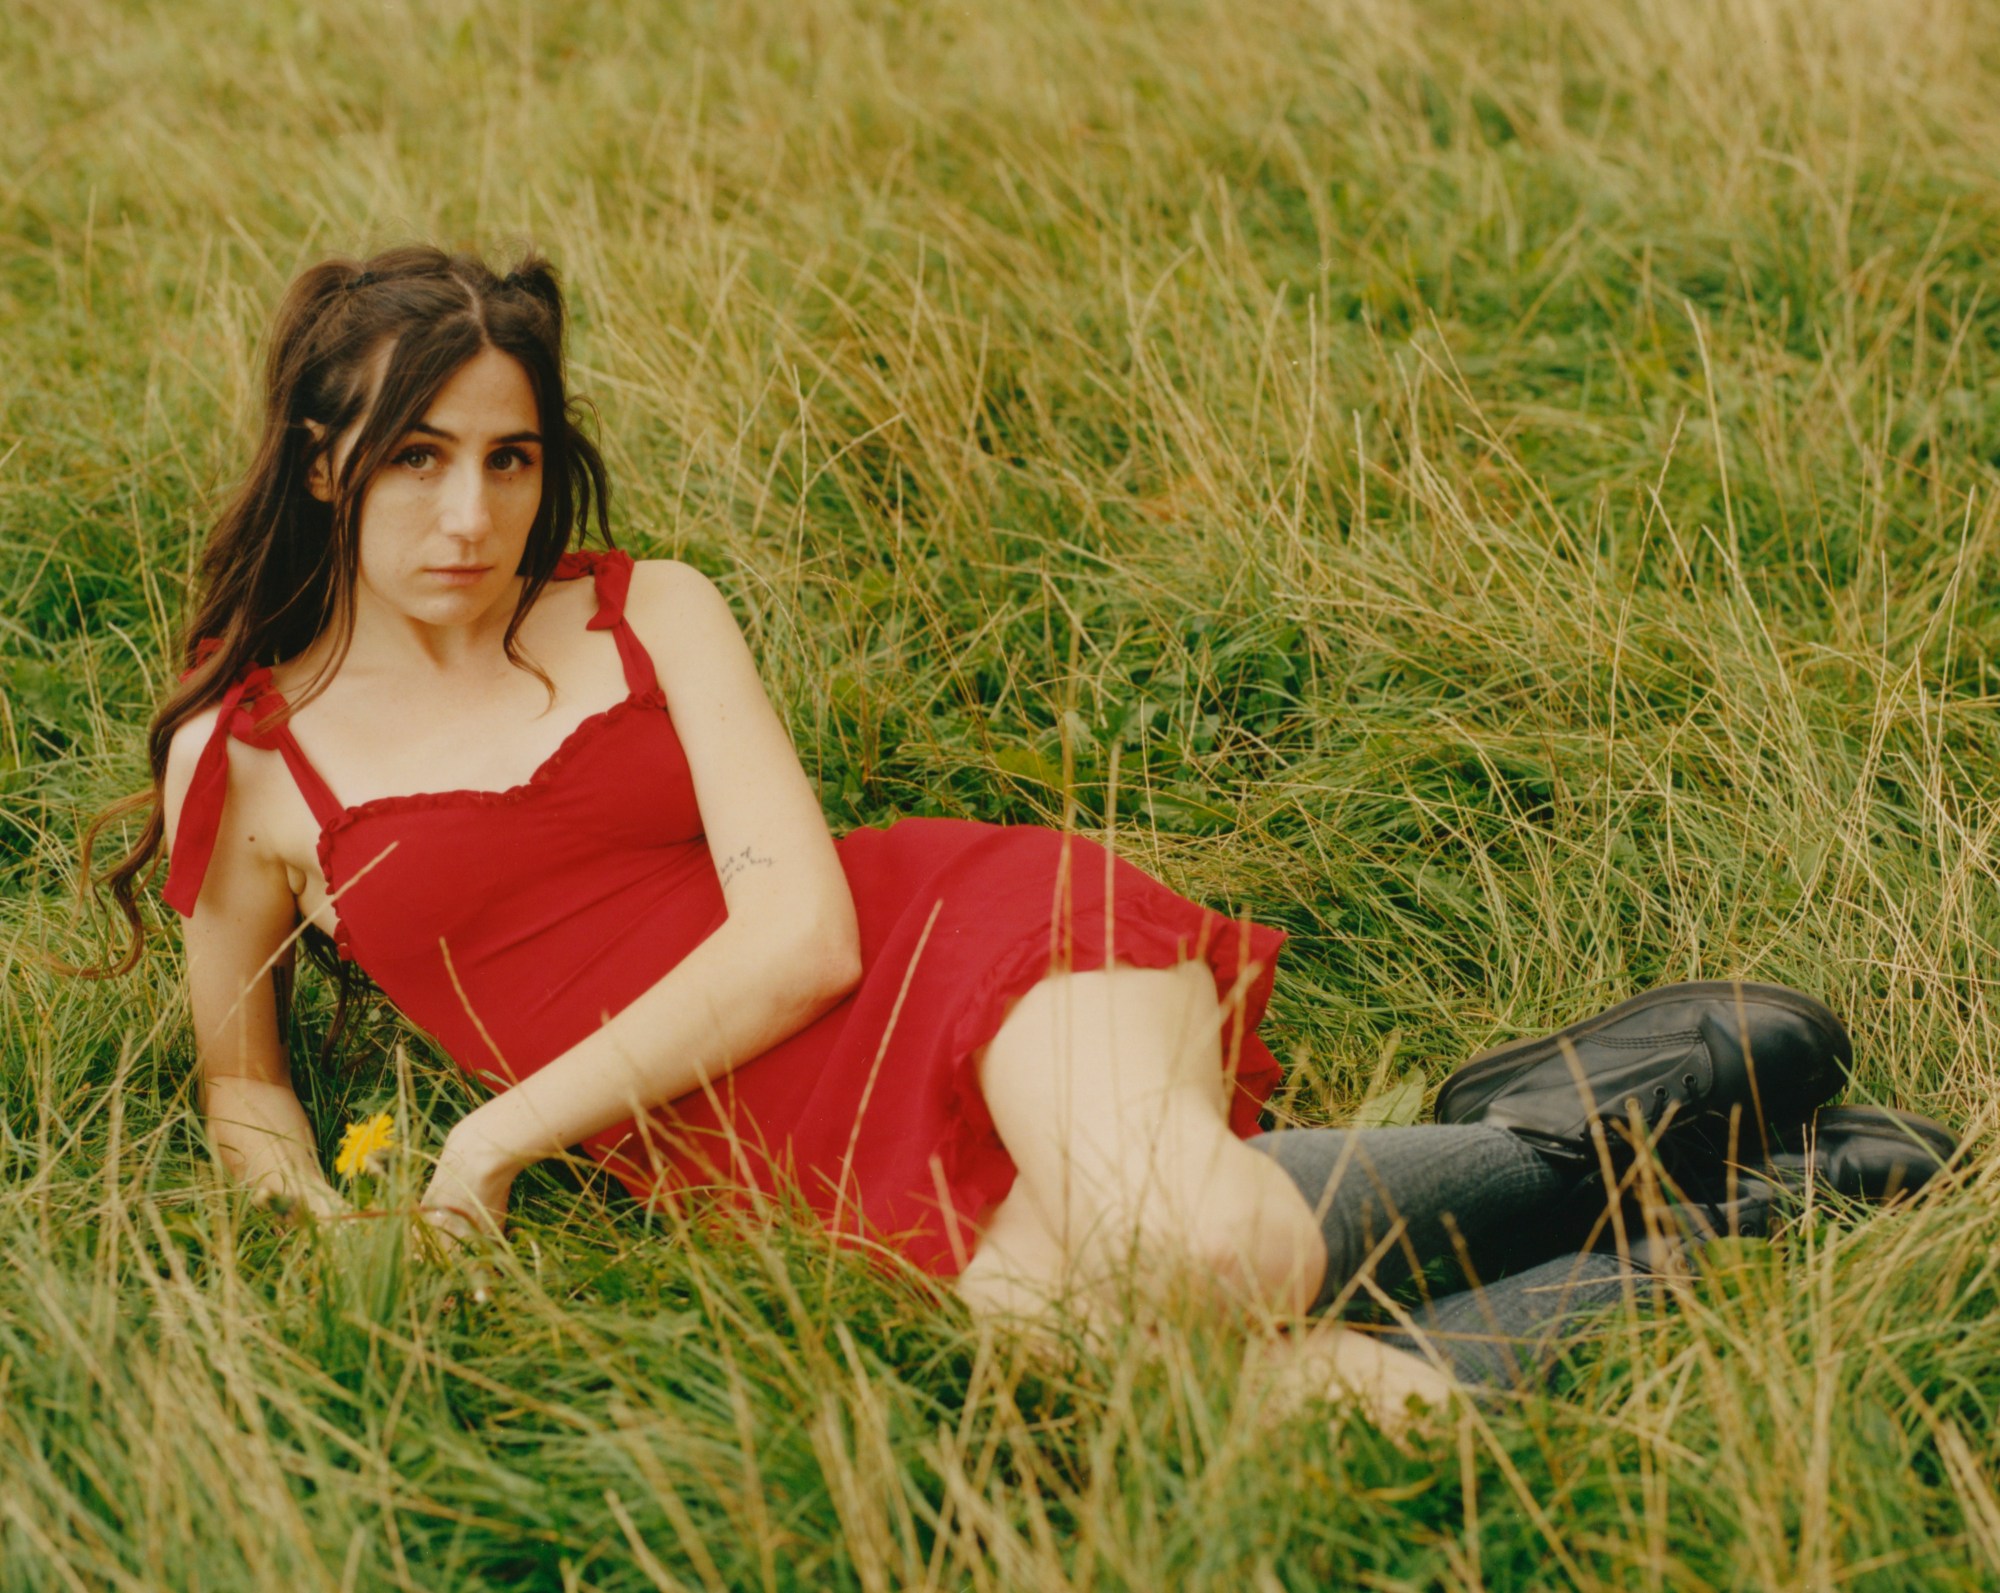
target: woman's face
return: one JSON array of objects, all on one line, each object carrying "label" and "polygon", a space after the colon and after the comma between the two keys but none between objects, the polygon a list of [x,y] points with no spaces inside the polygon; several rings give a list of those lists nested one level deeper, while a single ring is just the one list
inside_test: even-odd
[{"label": "woman's face", "polygon": [[[542,498],[542,444],[535,393],[523,367],[508,354],[488,347],[458,368],[365,489],[359,521],[359,597],[426,625],[457,626],[473,622],[502,603],[512,613],[516,574]],[[316,495],[331,496],[326,474],[316,469],[312,485]],[[337,470],[347,450],[345,438],[330,466]]]}]

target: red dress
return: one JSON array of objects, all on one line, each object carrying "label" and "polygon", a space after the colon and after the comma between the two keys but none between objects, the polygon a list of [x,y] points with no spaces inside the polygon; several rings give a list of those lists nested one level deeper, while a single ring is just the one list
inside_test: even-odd
[{"label": "red dress", "polygon": [[[792,1189],[839,1234],[885,1240],[926,1270],[951,1276],[971,1252],[980,1223],[1016,1176],[978,1087],[975,1058],[1017,998],[1051,971],[1206,960],[1233,1020],[1225,1034],[1235,1133],[1248,1136],[1280,1070],[1258,1034],[1282,933],[1198,907],[1088,840],[1037,827],[909,818],[835,842],[858,911],[863,971],[859,987],[811,1025],[699,1091],[590,1138],[583,1147],[637,1196],[699,1185]],[[594,575],[600,608],[589,626],[614,632],[630,695],[583,722],[526,782],[508,790],[425,793],[343,806],[301,752],[266,668],[234,684],[198,765],[175,838],[165,900],[191,914],[221,821],[230,735],[283,756],[321,827],[318,857],[338,915],[337,946],[466,1070],[500,1087],[545,1065],[654,984],[726,917],[686,760],[649,657],[624,618],[629,554],[567,554],[556,578]]]}]

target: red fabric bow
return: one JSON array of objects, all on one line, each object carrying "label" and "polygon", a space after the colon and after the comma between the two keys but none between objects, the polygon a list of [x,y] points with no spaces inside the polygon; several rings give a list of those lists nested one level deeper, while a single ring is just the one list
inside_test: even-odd
[{"label": "red fabric bow", "polygon": [[[285,703],[272,688],[272,671],[266,666],[251,670],[231,686],[221,700],[214,728],[200,755],[183,806],[171,852],[169,873],[161,895],[166,904],[184,915],[192,915],[217,841],[228,786],[228,740],[232,734],[253,746],[270,750],[278,745],[268,725],[285,711]],[[219,640],[205,639],[198,647],[196,669],[220,646]]]},{"label": "red fabric bow", "polygon": [[575,579],[587,575],[594,576],[600,606],[586,628],[593,630],[613,629],[623,617],[633,569],[633,558],[621,550],[612,549],[600,552],[580,550],[565,553],[560,557],[553,575],[553,579]]}]

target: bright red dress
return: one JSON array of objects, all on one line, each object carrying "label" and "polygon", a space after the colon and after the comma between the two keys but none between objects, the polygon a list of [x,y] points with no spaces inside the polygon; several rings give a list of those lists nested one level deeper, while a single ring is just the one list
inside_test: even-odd
[{"label": "bright red dress", "polygon": [[[857,989],[807,1028],[697,1092],[592,1137],[583,1147],[637,1196],[702,1185],[794,1190],[839,1234],[885,1240],[932,1273],[953,1275],[971,1252],[982,1220],[1016,1176],[978,1087],[975,1058],[1017,998],[1051,971],[1206,960],[1233,1020],[1226,1035],[1235,1133],[1248,1136],[1280,1070],[1255,1030],[1265,1010],[1282,933],[1198,907],[1090,841],[1043,828],[912,818],[835,842],[858,912],[864,974]],[[615,552],[565,555],[556,578],[594,577],[600,607],[589,626],[614,633],[630,695],[583,722],[525,783],[504,791],[443,791],[341,805],[293,737],[267,668],[232,685],[183,807],[164,896],[173,908],[192,913],[220,825],[231,736],[283,756],[321,827],[318,857],[338,914],[337,946],[467,1071],[501,1088],[547,1064],[660,979],[727,916],[684,755],[650,659],[623,615],[632,558]]]}]

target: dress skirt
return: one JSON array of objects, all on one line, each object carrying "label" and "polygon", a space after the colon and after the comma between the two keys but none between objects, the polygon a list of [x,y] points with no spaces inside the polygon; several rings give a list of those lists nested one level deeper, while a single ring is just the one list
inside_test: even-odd
[{"label": "dress skirt", "polygon": [[1258,1113],[1279,1079],[1279,1066],[1259,1034],[1283,933],[1194,904],[1090,840],[1046,828],[922,818],[852,832],[835,842],[858,912],[863,972],[856,990],[805,1029],[707,1086],[588,1146],[635,1196],[706,1186],[796,1195],[843,1237],[885,1244],[936,1276],[954,1276],[974,1251],[983,1220],[1013,1185],[1016,1165],[998,1135],[978,1081],[978,1060],[1015,1001],[1048,975],[1118,964],[1157,969],[1196,959],[1208,965],[1225,1012],[1224,1064],[1231,1076],[1229,1127],[1244,1138],[1258,1131]]}]

